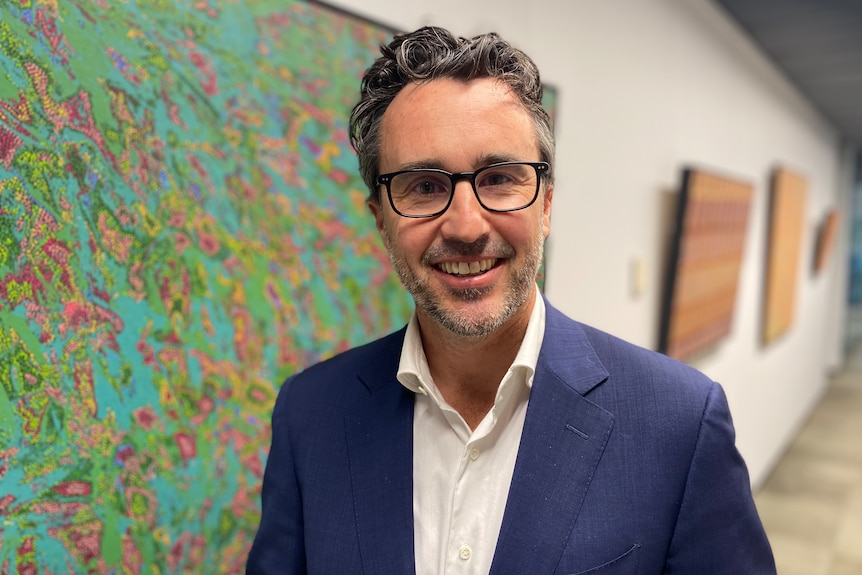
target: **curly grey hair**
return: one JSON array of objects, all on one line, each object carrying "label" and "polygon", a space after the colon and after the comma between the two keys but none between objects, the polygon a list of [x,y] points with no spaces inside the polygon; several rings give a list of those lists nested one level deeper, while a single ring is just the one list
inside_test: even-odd
[{"label": "curly grey hair", "polygon": [[425,82],[441,78],[449,78],[466,81],[489,77],[503,82],[520,101],[533,118],[541,160],[551,164],[551,169],[544,175],[547,181],[552,183],[555,146],[549,115],[542,105],[543,90],[538,69],[533,61],[524,53],[493,33],[476,36],[471,39],[455,38],[448,30],[437,27],[423,27],[411,33],[395,36],[391,43],[381,47],[381,55],[365,73],[362,80],[360,101],[352,109],[349,128],[351,143],[358,155],[360,173],[370,192],[369,201],[379,202],[381,192],[375,182],[378,175],[380,146],[380,124],[385,111],[401,89],[409,84]]}]

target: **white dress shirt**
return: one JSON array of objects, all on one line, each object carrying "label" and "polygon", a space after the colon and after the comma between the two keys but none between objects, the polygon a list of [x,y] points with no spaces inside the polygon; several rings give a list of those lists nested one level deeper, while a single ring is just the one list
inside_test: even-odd
[{"label": "white dress shirt", "polygon": [[523,427],[530,390],[544,333],[545,307],[542,297],[537,293],[525,336],[515,359],[500,384],[493,406],[473,432],[464,420],[444,399],[432,379],[422,344],[415,312],[409,323],[403,345],[397,377],[401,384],[416,393],[413,432],[413,504],[416,575],[487,575],[490,569],[500,529]]}]

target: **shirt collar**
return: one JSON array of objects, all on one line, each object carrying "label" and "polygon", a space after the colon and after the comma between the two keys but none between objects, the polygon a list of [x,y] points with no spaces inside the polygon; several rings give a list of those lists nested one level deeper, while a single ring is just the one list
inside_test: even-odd
[{"label": "shirt collar", "polygon": [[[421,339],[417,316],[414,310],[407,327],[399,363],[397,378],[402,385],[417,394],[430,395],[440,404],[441,398],[431,376]],[[524,374],[524,380],[528,388],[532,387],[533,378],[545,331],[546,310],[544,300],[536,286],[536,295],[524,338],[509,371],[521,368]]]}]

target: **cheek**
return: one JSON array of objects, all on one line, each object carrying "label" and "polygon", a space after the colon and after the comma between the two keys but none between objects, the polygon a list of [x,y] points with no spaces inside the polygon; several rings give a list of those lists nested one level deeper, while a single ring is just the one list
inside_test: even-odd
[{"label": "cheek", "polygon": [[399,253],[404,253],[404,241],[405,239],[403,231],[396,224],[397,222],[387,219],[381,227],[381,234],[384,244],[388,251]]},{"label": "cheek", "polygon": [[530,215],[530,220],[522,223],[520,230],[520,238],[525,242],[535,243],[537,235],[547,239],[550,229],[550,212],[540,209]]},{"label": "cheek", "polygon": [[384,246],[387,251],[391,251],[391,243],[389,234],[387,229],[384,225],[379,227],[380,236],[382,240]]},{"label": "cheek", "polygon": [[399,232],[397,227],[398,221],[393,219],[391,214],[387,213],[385,214],[381,213],[377,220],[377,227],[385,247],[391,251],[392,247],[398,244]]},{"label": "cheek", "polygon": [[410,262],[414,265],[420,265],[424,255],[435,242],[439,242],[436,229],[433,225],[427,225],[432,222],[410,222],[396,229],[390,229],[391,251],[395,252],[406,261]]}]

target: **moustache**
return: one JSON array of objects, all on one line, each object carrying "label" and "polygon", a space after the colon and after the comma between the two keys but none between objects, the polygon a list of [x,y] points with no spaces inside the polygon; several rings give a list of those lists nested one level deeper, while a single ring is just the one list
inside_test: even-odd
[{"label": "moustache", "polygon": [[515,251],[511,245],[503,241],[491,242],[487,236],[471,242],[466,242],[454,239],[447,239],[431,247],[423,254],[422,263],[428,265],[443,260],[458,257],[476,257],[480,256],[501,259],[514,257]]}]

